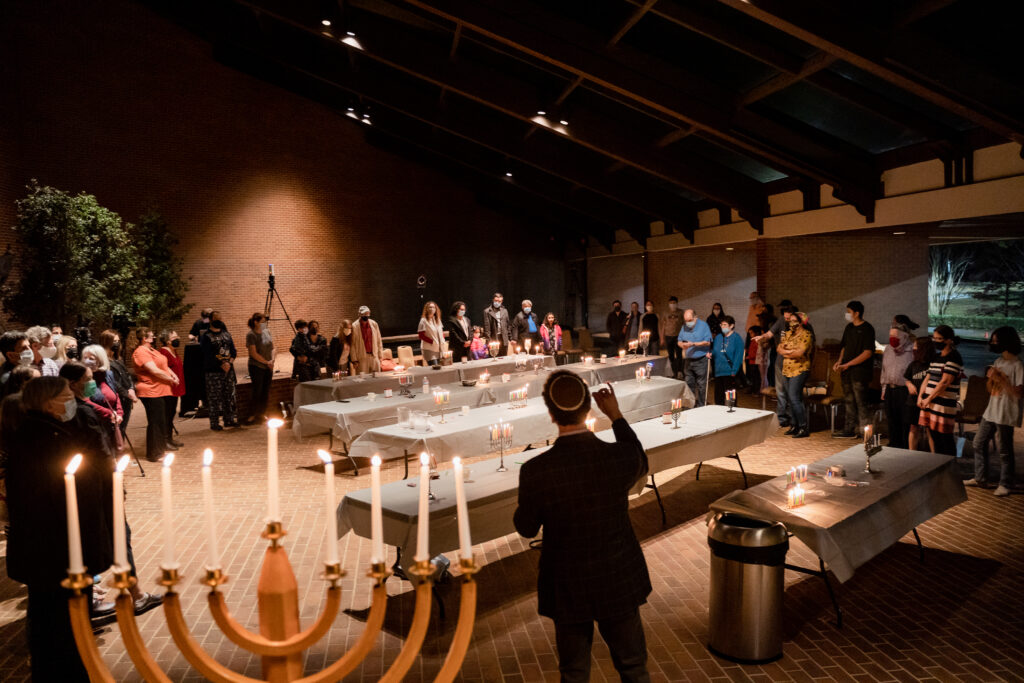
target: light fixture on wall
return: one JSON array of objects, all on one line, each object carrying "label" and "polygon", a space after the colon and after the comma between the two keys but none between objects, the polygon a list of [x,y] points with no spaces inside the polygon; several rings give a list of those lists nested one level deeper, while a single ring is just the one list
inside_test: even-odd
[{"label": "light fixture on wall", "polygon": [[726,251],[734,251],[734,247],[726,247]]}]

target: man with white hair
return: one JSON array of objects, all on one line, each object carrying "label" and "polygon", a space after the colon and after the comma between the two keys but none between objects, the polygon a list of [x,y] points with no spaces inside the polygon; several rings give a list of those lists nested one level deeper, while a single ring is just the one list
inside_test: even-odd
[{"label": "man with white hair", "polygon": [[43,377],[57,377],[59,373],[59,367],[53,359],[57,353],[50,329],[44,326],[32,326],[26,332],[33,355],[32,365],[38,370]]},{"label": "man with white hair", "polygon": [[359,318],[354,321],[350,357],[354,373],[365,374],[380,371],[383,352],[382,340],[378,323],[370,318],[370,308],[365,305],[359,307]]}]

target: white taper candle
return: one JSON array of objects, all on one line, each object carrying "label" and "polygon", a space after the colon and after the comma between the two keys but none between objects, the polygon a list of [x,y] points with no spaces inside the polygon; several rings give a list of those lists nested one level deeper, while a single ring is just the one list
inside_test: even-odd
[{"label": "white taper candle", "polygon": [[267,422],[268,434],[268,522],[281,521],[279,506],[278,444],[278,431],[284,424],[282,420],[272,419]]},{"label": "white taper candle", "polygon": [[164,556],[162,567],[166,569],[177,568],[175,546],[174,525],[171,480],[171,467],[175,457],[175,453],[167,453],[163,460],[161,471],[162,499],[163,530],[164,538]]},{"label": "white taper candle", "polygon": [[131,567],[128,563],[124,507],[124,490],[123,481],[124,473],[129,461],[129,455],[124,455],[118,461],[113,476],[113,529],[114,551],[114,567],[118,570],[124,571]]},{"label": "white taper candle", "polygon": [[460,544],[460,558],[465,559],[472,559],[472,547],[466,498],[463,479],[463,466],[460,456],[453,457],[458,525]]},{"label": "white taper candle", "polygon": [[381,475],[380,470],[382,461],[379,455],[374,455],[371,460],[371,564],[381,563],[385,561],[383,537],[381,490]]},{"label": "white taper candle", "polygon": [[318,455],[324,463],[325,471],[325,542],[327,551],[325,560],[326,564],[337,564],[339,560],[337,544],[338,537],[337,528],[337,517],[334,475],[334,465],[330,454],[324,450],[318,450]]},{"label": "white taper candle", "polygon": [[212,475],[211,466],[213,459],[213,453],[211,449],[205,449],[203,455],[202,484],[207,532],[207,569],[211,570],[220,568],[219,552],[217,542],[213,503]]},{"label": "white taper candle", "polygon": [[65,476],[66,509],[69,563],[68,572],[73,573],[84,573],[85,569],[83,562],[75,478],[75,473],[83,458],[82,454],[76,454],[66,467]]},{"label": "white taper candle", "polygon": [[424,452],[420,457],[420,482],[417,535],[417,547],[414,559],[416,562],[430,560],[429,547],[429,512],[430,460],[428,454]]}]

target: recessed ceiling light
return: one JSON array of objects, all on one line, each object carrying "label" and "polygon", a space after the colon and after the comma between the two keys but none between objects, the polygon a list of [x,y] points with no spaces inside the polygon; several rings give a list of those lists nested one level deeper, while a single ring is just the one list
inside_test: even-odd
[{"label": "recessed ceiling light", "polygon": [[342,43],[359,50],[363,50],[363,47],[359,41],[356,37],[354,33],[348,31],[345,38],[341,39]]},{"label": "recessed ceiling light", "polygon": [[537,115],[541,116],[545,116],[546,114],[546,112],[541,110],[537,110]]},{"label": "recessed ceiling light", "polygon": [[560,120],[560,124],[564,126],[568,126],[569,124],[570,123],[566,120]]},{"label": "recessed ceiling light", "polygon": [[329,19],[323,19],[321,23],[322,23],[323,26],[329,27],[333,24],[332,23]]},{"label": "recessed ceiling light", "polygon": [[893,235],[905,235],[906,233],[906,231],[895,231],[894,230]]},{"label": "recessed ceiling light", "polygon": [[726,251],[732,251],[735,249],[732,247],[726,247]]},{"label": "recessed ceiling light", "polygon": [[510,178],[514,175],[510,172],[507,172],[506,171],[505,176]]}]

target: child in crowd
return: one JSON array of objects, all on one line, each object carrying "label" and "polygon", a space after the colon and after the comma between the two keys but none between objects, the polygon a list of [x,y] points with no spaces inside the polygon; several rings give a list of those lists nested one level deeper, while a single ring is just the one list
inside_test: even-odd
[{"label": "child in crowd", "polygon": [[487,358],[489,354],[486,342],[482,336],[482,328],[479,326],[472,326],[473,338],[470,347],[470,356],[471,360],[477,360]]},{"label": "child in crowd", "polygon": [[745,374],[749,382],[749,393],[755,395],[759,393],[761,388],[761,375],[757,359],[759,346],[757,341],[753,338],[762,334],[762,328],[756,325],[749,328],[747,338],[748,342],[745,354],[746,366]]},{"label": "child in crowd", "polygon": [[993,494],[998,497],[1008,496],[1013,488],[1014,471],[1013,434],[1014,428],[1021,424],[1024,407],[1024,365],[1019,358],[1022,346],[1018,332],[1015,328],[1007,326],[996,329],[990,336],[989,350],[1000,354],[987,371],[987,387],[991,396],[981,419],[974,442],[975,477],[964,482],[968,486],[986,487],[988,479],[989,441],[994,434],[1001,462],[999,483]]}]

